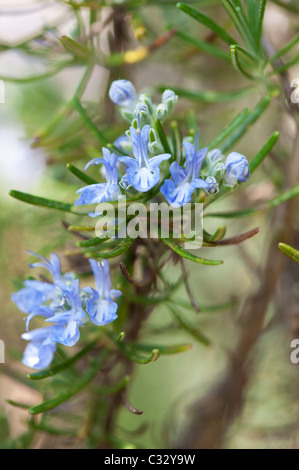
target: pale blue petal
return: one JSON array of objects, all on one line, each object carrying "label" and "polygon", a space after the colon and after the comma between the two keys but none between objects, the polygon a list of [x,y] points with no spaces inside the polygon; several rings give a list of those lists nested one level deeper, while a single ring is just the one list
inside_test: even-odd
[{"label": "pale blue petal", "polygon": [[179,185],[180,184],[187,179],[188,176],[186,171],[176,162],[173,162],[170,167],[170,173],[175,184],[175,185]]},{"label": "pale blue petal", "polygon": [[148,144],[150,128],[150,125],[145,125],[140,132],[139,128],[137,131],[134,127],[130,127],[130,135],[132,143],[133,152],[134,158],[138,161],[140,165],[148,163]]},{"label": "pale blue petal", "polygon": [[169,159],[172,156],[169,154],[160,154],[149,159],[148,165],[147,165],[149,169],[153,171],[154,170],[164,161]]},{"label": "pale blue petal", "polygon": [[81,193],[79,199],[73,204],[76,206],[83,205],[98,204],[107,200],[107,183],[98,183],[100,184],[95,184],[89,185],[79,189],[76,193]]},{"label": "pale blue petal", "polygon": [[51,331],[51,327],[43,327],[41,328],[35,329],[28,332],[21,334],[21,338],[27,341],[38,342],[44,342],[49,336]]},{"label": "pale blue petal", "polygon": [[43,369],[48,367],[51,363],[53,359],[54,354],[56,350],[56,343],[50,343],[46,345],[39,342],[31,342],[26,346],[23,357],[22,361],[24,365],[30,368],[40,370],[38,369]]},{"label": "pale blue petal", "polygon": [[147,192],[152,188],[159,182],[160,174],[159,167],[152,171],[145,167],[143,167],[136,171],[129,169],[127,171],[127,175],[129,183],[138,191],[143,192]]},{"label": "pale blue petal", "polygon": [[53,276],[54,280],[59,279],[61,274],[61,267],[60,260],[58,255],[53,253],[50,256],[50,260],[48,260],[44,257],[36,253],[29,250],[25,250],[28,251],[26,252],[33,255],[41,260],[43,262],[37,262],[33,264],[29,264],[29,266],[33,268],[38,267],[43,267],[49,270]]},{"label": "pale blue petal", "polygon": [[138,170],[139,166],[139,164],[137,160],[133,157],[122,156],[118,158],[119,161],[124,164],[129,168],[131,168],[134,170]]},{"label": "pale blue petal", "polygon": [[122,296],[122,292],[120,290],[112,289],[111,289],[109,293],[108,297],[113,300],[121,296]]},{"label": "pale blue petal", "polygon": [[191,197],[193,192],[195,188],[191,183],[187,182],[181,184],[176,186],[172,180],[166,180],[160,190],[167,200],[171,206],[182,206],[187,203],[191,201]]},{"label": "pale blue petal", "polygon": [[75,345],[78,341],[80,337],[79,323],[71,318],[67,324],[58,324],[51,327],[51,335],[50,337],[51,341],[62,344],[62,345],[70,347]]},{"label": "pale blue petal", "polygon": [[116,303],[117,302],[109,301],[106,299],[98,298],[94,298],[93,301],[89,303],[87,313],[89,314],[91,321],[95,324],[99,326],[103,326],[113,321],[117,318],[116,312],[118,307]]},{"label": "pale blue petal", "polygon": [[97,158],[95,158],[91,160],[85,165],[84,170],[84,171],[87,170],[90,165],[95,165],[95,166],[101,163],[102,163],[103,159],[99,157]]},{"label": "pale blue petal", "polygon": [[36,316],[38,315],[42,316],[46,318],[51,316],[52,314],[53,316],[53,310],[49,307],[40,305],[42,306],[39,307],[35,309],[37,310],[31,311],[33,312],[29,314],[26,319],[26,330],[28,330],[30,321]]}]

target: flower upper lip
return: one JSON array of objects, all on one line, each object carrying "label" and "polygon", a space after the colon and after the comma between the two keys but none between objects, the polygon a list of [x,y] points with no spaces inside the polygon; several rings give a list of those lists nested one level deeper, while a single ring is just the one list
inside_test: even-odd
[{"label": "flower upper lip", "polygon": [[128,167],[126,175],[127,174],[128,181],[137,191],[145,192],[151,189],[154,185],[158,183],[160,175],[159,165],[165,160],[169,159],[172,155],[165,153],[149,158],[148,153],[148,144],[150,128],[150,125],[145,125],[142,129],[138,128],[130,127],[130,134],[133,151],[133,157],[119,157],[119,161],[123,163]]}]

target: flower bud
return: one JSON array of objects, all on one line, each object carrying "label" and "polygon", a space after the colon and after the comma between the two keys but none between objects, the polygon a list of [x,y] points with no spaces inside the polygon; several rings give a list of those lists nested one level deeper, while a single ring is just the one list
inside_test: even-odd
[{"label": "flower bud", "polygon": [[214,176],[209,176],[205,181],[208,185],[207,189],[205,189],[208,194],[212,195],[217,193],[219,191],[219,187],[217,181]]},{"label": "flower bud", "polygon": [[151,122],[151,117],[149,109],[146,103],[144,102],[138,102],[135,109],[135,114],[140,121],[141,128],[145,125],[150,124]]},{"label": "flower bud", "polygon": [[156,111],[156,118],[162,121],[168,116],[168,106],[162,103],[158,105]]},{"label": "flower bud", "polygon": [[211,165],[213,165],[222,160],[223,160],[223,156],[224,157],[222,153],[219,149],[212,149],[212,150],[208,152],[207,159]]},{"label": "flower bud", "polygon": [[223,179],[226,172],[226,168],[224,163],[220,161],[214,165],[212,172],[212,176],[214,176],[215,177],[217,181],[221,181]]},{"label": "flower bud", "polygon": [[131,141],[127,135],[128,134],[123,134],[117,138],[114,142],[114,145],[120,149],[121,150],[128,151],[129,153],[132,149]]},{"label": "flower bud", "polygon": [[150,142],[148,145],[148,149],[150,153],[155,155],[160,154],[164,152],[164,148],[160,142],[161,141],[153,141],[155,142]]},{"label": "flower bud", "polygon": [[148,94],[140,94],[138,101],[139,102],[145,104],[147,106],[150,113],[151,115],[153,112],[153,104],[151,98]]},{"label": "flower bud", "polygon": [[162,95],[162,103],[165,104],[171,103],[172,105],[172,107],[177,103],[178,97],[172,90],[168,89],[164,91]]},{"label": "flower bud", "polygon": [[119,185],[122,189],[126,191],[127,190],[129,189],[131,185],[129,184],[126,173],[121,179],[119,183]]},{"label": "flower bud", "polygon": [[136,91],[133,85],[130,81],[123,79],[113,81],[110,87],[109,92],[109,96],[113,103],[119,106],[126,108],[132,109],[136,102],[137,97],[136,95]]},{"label": "flower bud", "polygon": [[123,118],[127,121],[131,123],[135,116],[134,112],[131,110],[125,108],[121,108],[121,114]]},{"label": "flower bud", "polygon": [[156,113],[156,117],[161,120],[163,120],[170,114],[178,99],[178,96],[171,90],[168,89],[163,92],[162,97],[162,103],[157,106]]},{"label": "flower bud", "polygon": [[237,181],[244,182],[250,177],[249,165],[247,159],[243,155],[236,152],[233,152],[228,155],[225,162],[226,170],[225,183],[231,185],[236,185]]}]

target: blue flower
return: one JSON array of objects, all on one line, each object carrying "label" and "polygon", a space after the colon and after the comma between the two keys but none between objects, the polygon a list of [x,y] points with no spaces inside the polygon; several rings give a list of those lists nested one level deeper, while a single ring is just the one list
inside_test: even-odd
[{"label": "blue flower", "polygon": [[55,290],[56,293],[56,288],[53,284],[41,281],[33,280],[26,280],[24,283],[25,287],[21,289],[17,292],[11,295],[12,300],[22,312],[27,313],[31,313],[42,304],[48,301],[49,297],[50,299]]},{"label": "blue flower", "polygon": [[60,280],[61,276],[61,265],[60,260],[58,255],[53,253],[50,254],[50,260],[49,260],[42,256],[38,254],[31,251],[27,250],[27,252],[33,255],[41,260],[41,262],[37,262],[33,264],[28,265],[33,268],[38,267],[43,267],[49,270],[53,277],[54,281],[59,280]]},{"label": "blue flower", "polygon": [[[56,350],[56,343],[49,341],[50,333],[52,328],[46,327],[40,328],[24,333],[21,337],[29,342],[25,349],[22,361],[25,366],[35,369],[42,369],[48,367],[51,363],[53,359],[54,354]],[[44,343],[48,341],[47,345]]]},{"label": "blue flower", "polygon": [[109,263],[105,260],[99,264],[96,260],[90,259],[89,261],[95,278],[96,290],[91,287],[87,287],[82,290],[89,295],[86,304],[86,310],[92,322],[98,326],[102,326],[114,321],[117,317],[116,313],[118,306],[114,299],[122,295],[122,291],[111,289],[111,283]]},{"label": "blue flower", "polygon": [[136,91],[134,86],[130,81],[123,79],[113,81],[110,87],[109,92],[109,96],[113,103],[122,107],[131,109],[135,106],[137,99]]},{"label": "blue flower", "polygon": [[204,158],[206,157],[208,149],[206,148],[197,151],[197,136],[195,146],[188,141],[183,144],[186,156],[185,170],[177,162],[173,162],[170,167],[170,171],[172,179],[167,179],[161,188],[161,192],[169,203],[170,205],[179,207],[191,201],[192,194],[196,188],[202,188],[208,193],[213,194],[218,191],[218,187],[216,179],[214,177],[210,177],[206,180],[198,178]]},{"label": "blue flower", "polygon": [[62,292],[62,298],[63,302],[60,307],[61,313],[56,313],[52,316],[46,319],[45,321],[55,323],[51,328],[51,332],[49,338],[45,344],[49,342],[55,342],[60,343],[66,346],[72,346],[76,344],[80,336],[79,328],[85,316],[82,306],[80,295],[79,280],[73,280],[69,287],[61,281],[56,282],[56,284]]},{"label": "blue flower", "polygon": [[[104,165],[106,176],[106,183],[91,184],[78,190],[77,193],[81,193],[79,199],[73,204],[76,206],[82,205],[97,204],[108,201],[116,201],[120,192],[118,185],[117,156],[106,148],[102,148],[103,154],[103,158],[97,158],[93,159],[85,166],[84,171],[91,165],[97,165],[100,163]],[[87,215],[95,217],[101,214],[98,212],[92,212]]]},{"label": "blue flower", "polygon": [[235,152],[231,152],[227,157],[225,162],[226,170],[225,183],[231,185],[236,185],[237,181],[244,182],[249,179],[250,175],[249,165],[247,159],[242,154]]},{"label": "blue flower", "polygon": [[[118,307],[114,299],[123,294],[119,291],[112,289],[108,262],[105,261],[99,265],[95,260],[89,260],[95,277],[96,289],[90,287],[80,290],[79,279],[74,280],[73,273],[61,274],[60,258],[52,253],[49,260],[39,255],[35,255],[41,260],[29,266],[34,267],[44,267],[52,273],[54,283],[34,280],[25,281],[25,287],[18,292],[12,295],[13,300],[23,312],[28,313],[26,324],[27,331],[21,337],[29,342],[24,351],[23,362],[26,366],[36,369],[41,369],[49,366],[52,361],[56,348],[57,343],[70,347],[76,344],[80,337],[80,327],[88,318],[84,310],[85,309],[93,323],[97,325],[105,325],[117,318],[116,312]],[[50,326],[28,331],[29,321],[37,315],[42,317]]]},{"label": "blue flower", "polygon": [[[59,295],[59,291],[55,284],[49,282],[34,280],[26,280],[24,283],[25,287],[16,292],[11,295],[12,300],[22,312],[29,314],[26,321],[26,329],[28,330],[30,320],[37,315],[45,317],[52,315],[54,310],[58,303]],[[65,281],[73,279],[73,273],[61,274],[61,266],[59,257],[55,254],[50,254],[50,261],[40,255],[30,251],[28,253],[32,254],[42,261],[28,265],[33,268],[43,267],[49,270],[52,275],[54,282],[62,280]]]},{"label": "blue flower", "polygon": [[103,148],[103,158],[97,158],[93,159],[85,166],[84,171],[91,165],[98,165],[99,163],[103,164],[105,169],[107,183],[92,184],[84,187],[78,190],[77,193],[81,193],[79,199],[73,204],[76,206],[82,205],[97,204],[104,202],[108,200],[113,201],[117,199],[119,194],[118,181],[118,174],[116,165],[117,163],[117,156],[113,153],[111,153],[107,148]]},{"label": "blue flower", "polygon": [[146,125],[140,131],[140,125],[137,131],[134,127],[130,127],[130,135],[132,143],[133,153],[133,157],[119,157],[119,161],[123,163],[128,167],[125,176],[127,183],[132,186],[138,191],[143,192],[147,192],[159,182],[160,174],[159,167],[163,160],[167,160],[172,156],[169,154],[162,154],[149,158],[148,153],[148,144],[150,128],[150,125]]}]

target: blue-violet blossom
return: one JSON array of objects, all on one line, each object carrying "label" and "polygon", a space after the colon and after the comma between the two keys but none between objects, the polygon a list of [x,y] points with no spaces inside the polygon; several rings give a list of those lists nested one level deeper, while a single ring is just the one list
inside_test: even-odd
[{"label": "blue-violet blossom", "polygon": [[76,206],[82,205],[97,204],[107,201],[107,200],[112,201],[117,200],[119,192],[118,183],[118,174],[116,165],[117,163],[117,156],[106,148],[102,148],[103,158],[95,158],[88,162],[84,169],[85,170],[91,165],[103,164],[105,169],[107,182],[105,183],[92,184],[84,187],[78,190],[77,193],[81,193],[79,199],[73,204]]},{"label": "blue-violet blossom", "polygon": [[16,293],[12,294],[12,299],[23,312],[28,314],[26,321],[26,329],[28,330],[30,320],[37,315],[43,317],[45,322],[53,324],[51,326],[43,327],[28,331],[22,335],[23,339],[29,342],[25,349],[22,362],[27,366],[36,369],[41,369],[49,366],[52,361],[56,348],[57,343],[67,346],[73,346],[79,340],[80,334],[79,328],[88,318],[82,308],[85,308],[93,323],[97,325],[104,325],[111,322],[117,317],[116,313],[118,306],[114,299],[122,294],[120,291],[111,289],[109,265],[108,261],[104,261],[100,266],[95,260],[89,260],[95,277],[97,291],[89,286],[80,291],[79,280],[74,280],[73,273],[61,274],[60,258],[55,254],[51,254],[49,260],[37,254],[32,253],[41,260],[30,267],[45,267],[50,271],[53,277],[53,284],[47,281],[29,280],[25,281],[25,287]]},{"label": "blue-violet blossom", "polygon": [[210,176],[205,180],[198,177],[201,170],[202,164],[207,154],[208,149],[204,148],[197,151],[197,142],[198,138],[196,138],[195,146],[188,141],[183,144],[186,156],[185,170],[177,162],[173,162],[170,167],[170,171],[172,179],[167,179],[164,183],[160,190],[170,205],[179,207],[191,201],[192,194],[196,188],[201,188],[210,194],[215,194],[218,190],[218,184],[216,180],[213,176]]},{"label": "blue-violet blossom", "polygon": [[93,272],[97,289],[89,287],[84,288],[83,291],[89,295],[86,305],[86,310],[92,322],[98,326],[102,326],[114,321],[117,317],[116,313],[118,306],[114,299],[122,295],[122,292],[111,288],[110,270],[108,261],[104,260],[99,264],[96,260],[90,259],[89,261]]},{"label": "blue-violet blossom", "polygon": [[[26,347],[24,352],[22,361],[25,366],[35,369],[42,369],[48,367],[51,363],[53,359],[54,354],[56,350],[56,343],[49,340],[51,329],[50,327],[43,327],[24,333],[21,337],[25,340],[30,341]],[[48,341],[47,345],[44,343]]]},{"label": "blue-violet blossom", "polygon": [[[61,313],[57,313],[56,313],[44,321],[54,323],[51,329],[51,333],[48,340],[45,344],[52,342],[60,343],[66,346],[73,346],[78,342],[80,335],[79,326],[83,324],[83,320],[85,316],[82,306],[80,295],[79,279],[75,279],[69,286],[60,281],[56,282],[56,284],[59,288],[61,290],[62,296]],[[65,309],[65,305],[70,308]]]},{"label": "blue-violet blossom", "polygon": [[132,143],[133,153],[133,157],[119,157],[119,160],[127,166],[127,169],[125,177],[126,182],[140,192],[146,192],[155,186],[159,182],[160,174],[159,167],[163,160],[167,160],[172,156],[169,154],[162,154],[149,158],[148,153],[148,144],[150,128],[150,125],[145,125],[140,131],[140,125],[137,130],[133,127],[130,127],[130,135]]}]

